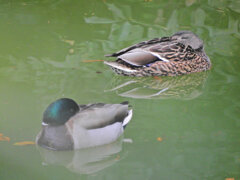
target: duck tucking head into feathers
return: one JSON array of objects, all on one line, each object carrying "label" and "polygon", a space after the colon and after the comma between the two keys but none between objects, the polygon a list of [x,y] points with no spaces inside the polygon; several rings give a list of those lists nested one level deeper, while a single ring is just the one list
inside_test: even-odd
[{"label": "duck tucking head into feathers", "polygon": [[105,56],[112,57],[117,57],[117,61],[105,61],[104,63],[111,67],[117,74],[125,75],[130,76],[171,76],[182,75],[197,72],[205,71],[211,68],[211,64],[210,60],[206,54],[203,47],[203,42],[198,36],[193,33],[189,31],[181,31],[176,33],[169,37],[156,38],[138,43],[112,54]]}]

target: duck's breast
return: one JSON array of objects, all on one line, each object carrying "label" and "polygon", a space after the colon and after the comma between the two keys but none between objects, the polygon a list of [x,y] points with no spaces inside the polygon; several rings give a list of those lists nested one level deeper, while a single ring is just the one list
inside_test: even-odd
[{"label": "duck's breast", "polygon": [[36,139],[36,143],[42,147],[54,150],[71,150],[74,148],[74,144],[73,139],[68,129],[65,125],[57,126],[53,126],[47,125],[49,126],[43,126],[42,130],[41,131],[38,135]]}]

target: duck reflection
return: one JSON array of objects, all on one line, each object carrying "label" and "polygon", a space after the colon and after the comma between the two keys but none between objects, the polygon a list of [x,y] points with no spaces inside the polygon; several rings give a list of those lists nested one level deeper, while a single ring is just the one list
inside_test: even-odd
[{"label": "duck reflection", "polygon": [[114,76],[109,86],[105,92],[113,91],[120,96],[141,99],[167,99],[171,98],[187,100],[196,98],[201,95],[208,76],[208,72],[204,72],[198,73],[188,75],[172,77],[158,77],[138,78],[124,77]]},{"label": "duck reflection", "polygon": [[122,152],[122,143],[124,140],[123,138],[119,138],[118,140],[113,143],[106,145],[89,148],[72,151],[54,151],[43,148],[39,146],[37,146],[43,160],[43,165],[58,165],[66,167],[68,169],[73,172],[81,174],[90,174],[95,173],[108,167],[111,166],[123,158],[126,153]]}]

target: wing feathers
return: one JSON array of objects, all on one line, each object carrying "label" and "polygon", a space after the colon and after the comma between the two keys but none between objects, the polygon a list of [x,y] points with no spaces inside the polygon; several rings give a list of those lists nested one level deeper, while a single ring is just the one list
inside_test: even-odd
[{"label": "wing feathers", "polygon": [[163,37],[161,38],[155,38],[150,40],[144,41],[141,42],[128,47],[121,50],[112,54],[105,55],[105,56],[110,57],[116,57],[121,55],[134,49],[142,47],[146,45],[154,44],[157,43],[169,41],[171,39],[168,37]]},{"label": "wing feathers", "polygon": [[126,116],[123,122],[123,127],[125,127],[130,121],[132,117],[133,111],[132,113],[132,108],[130,111],[129,109],[128,116]]},{"label": "wing feathers", "polygon": [[119,122],[123,123],[125,119],[128,115],[129,110],[128,109],[128,104],[97,104],[99,105],[94,104],[89,106],[82,111],[78,113],[73,117],[70,119],[68,123],[74,122],[75,126],[77,124],[82,127],[86,129],[95,129],[100,128]]},{"label": "wing feathers", "polygon": [[119,59],[121,59],[126,62],[132,65],[137,66],[142,66],[150,63],[157,60],[158,58],[152,54],[148,52],[142,51],[144,50],[138,50],[140,51],[129,52],[122,55],[118,56]]}]

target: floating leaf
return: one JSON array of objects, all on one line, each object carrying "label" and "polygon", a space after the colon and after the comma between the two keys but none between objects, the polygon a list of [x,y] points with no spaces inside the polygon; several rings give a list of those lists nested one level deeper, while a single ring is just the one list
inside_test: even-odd
[{"label": "floating leaf", "polygon": [[82,62],[86,63],[93,62],[101,62],[105,60],[83,60]]},{"label": "floating leaf", "polygon": [[4,138],[4,140],[9,142],[10,140],[10,138],[6,136],[2,137]]},{"label": "floating leaf", "polygon": [[21,141],[23,142],[19,142],[12,144],[15,145],[19,146],[30,145],[34,145],[36,143],[32,141]]},{"label": "floating leaf", "polygon": [[162,142],[163,139],[161,137],[157,137],[157,141]]},{"label": "floating leaf", "polygon": [[153,78],[157,80],[162,81],[162,78],[158,76],[153,76]]},{"label": "floating leaf", "polygon": [[10,139],[10,138],[6,136],[4,136],[1,132],[0,135],[0,141],[8,141],[9,143]]}]

